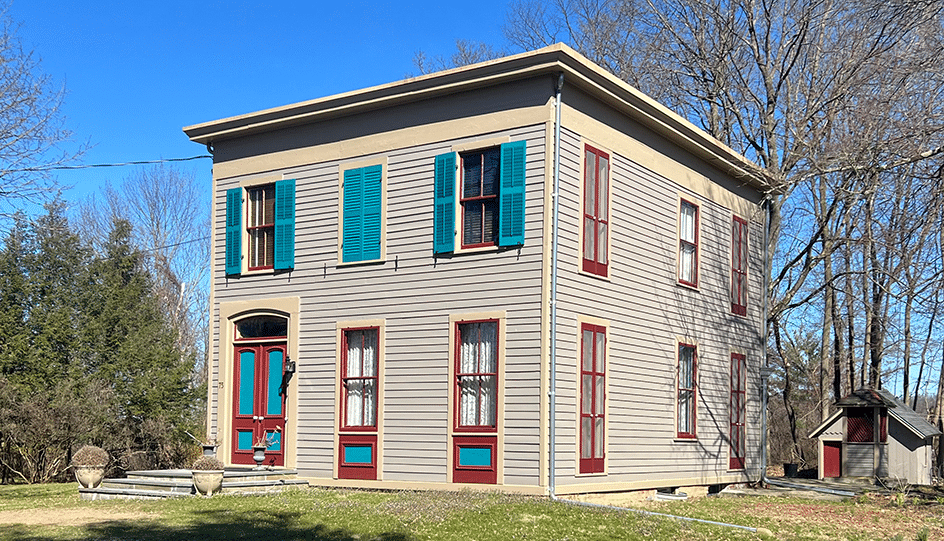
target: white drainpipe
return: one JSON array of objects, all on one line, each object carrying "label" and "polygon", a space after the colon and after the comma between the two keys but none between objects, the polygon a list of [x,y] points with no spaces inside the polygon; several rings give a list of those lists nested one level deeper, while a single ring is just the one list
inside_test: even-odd
[{"label": "white drainpipe", "polygon": [[556,331],[558,260],[559,238],[559,199],[561,132],[561,94],[564,81],[564,74],[560,73],[557,81],[555,103],[554,153],[553,189],[552,196],[553,218],[552,235],[550,311],[550,331],[549,388],[548,392],[549,402],[549,431],[548,490],[551,498],[555,498],[556,413],[556,344],[557,340]]}]

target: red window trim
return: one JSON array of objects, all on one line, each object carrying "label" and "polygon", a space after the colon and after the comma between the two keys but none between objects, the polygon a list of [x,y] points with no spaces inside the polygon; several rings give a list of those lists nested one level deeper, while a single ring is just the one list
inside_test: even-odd
[{"label": "red window trim", "polygon": [[[341,330],[341,392],[340,432],[376,432],[379,409],[380,392],[379,383],[379,346],[379,327],[375,326],[357,327],[345,328]],[[374,370],[375,375],[371,377],[365,377],[347,378],[347,370],[348,332],[370,330],[376,331],[377,349]],[[374,407],[374,425],[356,425],[352,426],[347,424],[347,388],[345,384],[348,379],[373,380],[376,393]]]},{"label": "red window trim", "polygon": [[[689,200],[683,198],[680,200],[679,213],[679,257],[678,282],[691,287],[698,287],[699,272],[699,247],[700,237],[699,233],[700,227],[700,206]],[[687,205],[691,207],[695,210],[694,231],[694,243],[682,239],[681,220],[682,208]],[[692,264],[692,274],[695,280],[689,281],[682,278],[682,257],[683,247],[689,245],[694,246],[694,252]]]},{"label": "red window trim", "polygon": [[[377,435],[339,435],[338,452],[338,479],[352,479],[377,480]],[[363,446],[368,444],[371,448],[371,461],[369,464],[363,463],[344,463],[344,447],[351,444]]]},{"label": "red window trim", "polygon": [[[484,176],[484,159],[485,153],[498,147],[490,147],[486,148],[460,153],[458,158],[460,159],[458,180],[459,186],[459,204],[461,213],[460,220],[461,227],[459,233],[461,249],[467,249],[483,247],[497,246],[498,242],[498,230],[497,223],[494,233],[494,240],[471,244],[465,244],[464,227],[465,221],[466,203],[472,203],[481,202],[483,223],[481,225],[483,240],[485,228],[484,226],[485,214],[484,209],[486,201],[495,201],[495,211],[499,213],[498,204],[499,192],[492,195],[482,195],[468,198],[464,197],[464,181],[465,167],[464,169],[465,156],[476,154],[481,157],[481,171]],[[496,189],[500,190],[500,176],[496,180]],[[485,189],[482,185],[482,178],[479,179],[480,189],[480,193]]]},{"label": "red window trim", "polygon": [[[259,266],[252,266],[248,263],[252,261],[252,255],[248,249],[251,244],[251,236],[254,231],[263,230],[271,230],[272,241],[274,244],[275,228],[275,215],[273,210],[272,222],[254,226],[249,226],[252,222],[251,216],[252,208],[252,203],[250,194],[255,191],[261,191],[264,193],[266,188],[271,186],[273,191],[273,205],[274,203],[274,197],[275,183],[269,183],[246,188],[246,231],[250,240],[247,244],[247,269],[250,271],[274,269],[274,251],[273,253],[272,264]],[[262,204],[264,209],[265,203]]]},{"label": "red window trim", "polygon": [[[680,342],[678,346],[677,374],[676,379],[677,386],[676,403],[677,409],[682,407],[679,398],[681,391],[690,391],[692,396],[690,404],[692,432],[682,432],[681,427],[677,426],[677,438],[682,439],[697,439],[697,375],[698,355],[696,345]],[[681,385],[681,352],[682,348],[690,348],[692,351],[692,387],[687,387],[683,388]],[[678,423],[678,414],[681,411],[677,411],[676,423]]]},{"label": "red window trim", "polygon": [[[605,445],[606,439],[605,428],[606,396],[605,385],[606,359],[602,360],[602,367],[598,366],[598,360],[596,356],[596,334],[601,333],[604,337],[604,352],[606,351],[607,327],[588,323],[582,323],[580,331],[581,340],[580,379],[577,386],[580,390],[580,426],[579,430],[580,462],[579,467],[580,473],[600,473],[604,471],[605,459]],[[584,370],[583,348],[583,336],[585,331],[590,331],[593,335],[591,370]],[[603,455],[594,457],[596,446],[594,426],[597,418],[603,419],[604,428],[603,441]],[[584,458],[583,438],[583,418],[591,418],[590,448],[590,457]],[[592,412],[585,412],[583,408],[584,401],[582,381],[585,376],[590,376],[592,379],[590,404]],[[603,378],[604,383],[603,412],[596,412],[596,378]]]},{"label": "red window trim", "polygon": [[[453,364],[454,368],[453,399],[453,423],[455,432],[474,433],[492,433],[497,432],[498,402],[500,383],[498,374],[500,361],[499,356],[500,348],[501,322],[497,319],[456,321],[454,331],[455,348]],[[460,359],[462,342],[460,329],[461,325],[494,322],[496,326],[495,363],[495,372],[467,373],[460,372]],[[493,425],[477,425],[473,426],[460,424],[461,404],[461,390],[459,382],[461,377],[480,376],[487,376],[494,375],[495,383],[495,417]]]},{"label": "red window trim", "polygon": [[[612,165],[609,154],[604,152],[589,145],[585,145],[584,156],[589,152],[594,156],[593,165],[592,188],[595,195],[594,199],[595,207],[593,214],[586,214],[586,192],[591,188],[588,175],[591,171],[589,162],[585,158],[583,183],[584,189],[583,198],[581,202],[582,216],[581,230],[583,231],[583,241],[585,245],[588,233],[593,239],[594,259],[588,259],[584,257],[583,252],[584,247],[580,246],[583,271],[604,277],[608,277],[608,270],[611,252],[609,248],[609,215],[608,208],[606,213],[607,219],[600,218],[600,202],[598,186],[599,182],[598,175],[600,158],[606,158],[608,165],[607,172],[608,176],[606,185],[607,193],[607,204],[610,199],[610,185],[609,178]],[[600,252],[598,229],[602,225],[607,226],[606,248],[607,262],[603,263],[598,262],[596,257]],[[593,224],[593,232],[586,231],[586,222],[589,218]]]},{"label": "red window trim", "polygon": [[[497,445],[497,436],[454,436],[453,441],[453,483],[497,484],[497,464],[498,460]],[[459,460],[461,447],[486,447],[490,449],[491,461],[491,466],[460,466]]]},{"label": "red window trim", "polygon": [[[732,313],[741,316],[747,316],[747,305],[748,283],[747,279],[748,269],[747,253],[748,233],[748,224],[746,220],[737,216],[733,216],[732,239],[732,299]],[[739,284],[743,284],[743,291],[739,289]],[[743,304],[739,302],[743,298]],[[743,261],[741,255],[745,256]]]},{"label": "red window trim", "polygon": [[730,425],[729,429],[730,445],[729,470],[741,470],[745,468],[746,443],[746,401],[746,358],[745,354],[731,353],[731,395],[729,403],[729,415]]}]

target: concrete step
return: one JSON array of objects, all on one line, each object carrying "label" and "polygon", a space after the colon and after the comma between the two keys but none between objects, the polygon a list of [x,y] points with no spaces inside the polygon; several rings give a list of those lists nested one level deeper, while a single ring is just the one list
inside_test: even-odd
[{"label": "concrete step", "polygon": [[[191,470],[176,470],[144,471],[128,472],[127,477],[104,479],[100,487],[96,489],[79,489],[81,498],[86,500],[123,498],[130,499],[154,499],[195,495]],[[307,481],[298,479],[296,470],[274,469],[227,468],[224,472],[222,492],[233,494],[263,494],[277,492],[292,487],[308,487]]]},{"label": "concrete step", "polygon": [[80,498],[84,500],[127,499],[145,499],[154,500],[179,497],[191,497],[194,493],[182,493],[157,490],[134,489],[128,488],[112,488],[101,486],[94,489],[79,488]]}]

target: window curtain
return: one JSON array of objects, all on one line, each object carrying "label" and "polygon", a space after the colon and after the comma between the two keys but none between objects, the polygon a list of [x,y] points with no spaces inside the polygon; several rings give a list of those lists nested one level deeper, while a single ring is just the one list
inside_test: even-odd
[{"label": "window curtain", "polygon": [[347,391],[346,412],[346,420],[347,426],[374,426],[376,422],[376,408],[377,390],[376,386],[377,366],[377,334],[375,329],[352,331],[348,333],[347,345],[346,386]]},{"label": "window curtain", "polygon": [[497,322],[484,322],[460,325],[461,342],[459,356],[459,392],[460,396],[459,421],[460,426],[495,426],[497,393],[496,379],[497,367]]}]

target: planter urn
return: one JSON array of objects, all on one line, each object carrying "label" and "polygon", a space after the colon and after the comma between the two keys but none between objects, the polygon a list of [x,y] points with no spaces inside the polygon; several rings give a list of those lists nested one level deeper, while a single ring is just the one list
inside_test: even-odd
[{"label": "planter urn", "polygon": [[192,470],[192,478],[195,489],[200,494],[208,497],[221,491],[224,475],[224,470]]},{"label": "planter urn", "polygon": [[97,488],[101,483],[104,476],[104,472],[105,468],[100,466],[74,466],[74,472],[78,483],[84,488]]}]

